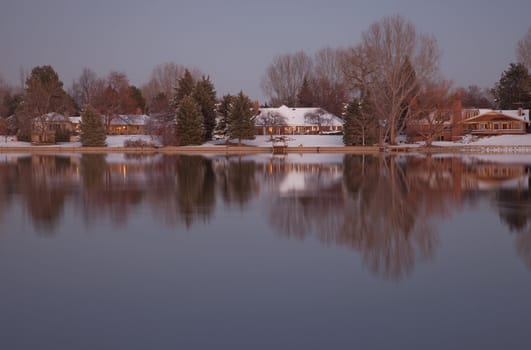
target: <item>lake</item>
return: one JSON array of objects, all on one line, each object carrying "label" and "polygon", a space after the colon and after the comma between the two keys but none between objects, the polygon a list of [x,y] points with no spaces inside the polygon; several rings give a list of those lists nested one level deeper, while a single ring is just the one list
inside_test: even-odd
[{"label": "lake", "polygon": [[333,154],[222,156],[91,154],[31,155],[0,154],[0,349],[452,349],[531,349],[531,157],[522,155],[434,156],[420,155],[365,156]]}]

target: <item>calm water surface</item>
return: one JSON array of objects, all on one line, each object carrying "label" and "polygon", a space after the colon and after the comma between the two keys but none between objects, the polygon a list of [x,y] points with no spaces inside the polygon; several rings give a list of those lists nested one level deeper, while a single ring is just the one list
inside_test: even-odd
[{"label": "calm water surface", "polygon": [[461,158],[440,156],[378,157],[342,155],[308,155],[233,157],[110,155],[68,155],[48,156],[0,154],[0,349],[456,349],[531,349],[531,158],[482,156]]}]

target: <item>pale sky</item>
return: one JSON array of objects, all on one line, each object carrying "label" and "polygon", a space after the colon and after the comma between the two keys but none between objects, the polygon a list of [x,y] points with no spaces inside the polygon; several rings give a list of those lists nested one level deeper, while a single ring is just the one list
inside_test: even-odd
[{"label": "pale sky", "polygon": [[241,0],[86,0],[0,0],[0,76],[13,84],[19,84],[19,67],[29,72],[34,66],[51,64],[58,73],[67,89],[81,73],[83,68],[88,67],[103,77],[113,70],[125,72],[133,85],[140,86],[148,81],[153,67],[158,64],[171,61],[200,69],[211,77],[219,96],[226,93],[236,93],[242,90],[252,98],[265,102],[265,98],[260,88],[260,80],[275,55],[303,50],[310,54],[325,46],[336,47],[354,46],[371,23],[389,15],[399,14],[412,21],[420,32],[434,34],[443,53],[441,64],[443,75],[459,86],[475,85],[491,87],[510,63],[515,61],[516,42],[523,37],[531,23],[531,0],[404,0],[400,1],[368,0],[337,0],[315,1],[273,0],[263,1]]}]

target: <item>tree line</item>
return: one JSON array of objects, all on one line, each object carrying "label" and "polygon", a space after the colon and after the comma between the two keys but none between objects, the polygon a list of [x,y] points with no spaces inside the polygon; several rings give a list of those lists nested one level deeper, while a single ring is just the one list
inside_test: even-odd
[{"label": "tree line", "polygon": [[[375,22],[362,34],[360,43],[348,48],[324,48],[311,55],[301,51],[276,56],[267,68],[260,84],[268,100],[262,106],[318,107],[344,118],[344,144],[349,145],[365,145],[386,140],[392,145],[408,123],[421,122],[430,126],[424,136],[429,143],[449,119],[458,102],[464,107],[508,109],[531,108],[531,78],[530,74],[531,40],[531,28],[517,44],[517,63],[511,63],[492,88],[481,88],[477,86],[456,87],[440,73],[440,50],[435,37],[417,31],[413,23],[396,14]],[[103,125],[92,125],[86,132],[103,133],[119,114],[148,113],[153,117],[148,126],[149,132],[160,137],[165,145],[199,144],[211,139],[214,135],[241,140],[253,137],[258,105],[242,92],[217,98],[215,88],[210,78],[198,69],[170,62],[155,66],[148,82],[139,88],[131,84],[124,72],[113,71],[103,78],[86,67],[67,92],[56,71],[50,66],[34,67],[27,78],[21,73],[24,88],[16,90],[0,78],[0,117],[0,134],[17,134],[20,140],[30,140],[32,119],[53,112],[68,114],[88,113],[89,118],[95,114],[103,118]]]},{"label": "tree line", "polygon": [[[30,141],[36,125],[46,125],[47,114],[53,112],[67,115],[82,114],[81,141],[83,146],[105,146],[106,131],[115,119],[124,114],[150,113],[152,117],[146,127],[149,133],[159,137],[164,145],[190,145],[199,144],[212,139],[215,132],[222,136],[240,140],[254,137],[254,117],[257,111],[257,103],[253,103],[242,91],[235,95],[227,94],[218,102],[214,85],[208,76],[202,75],[198,70],[188,69],[172,63],[165,63],[154,68],[150,81],[140,89],[130,83],[125,73],[113,71],[105,78],[98,77],[96,73],[86,67],[79,78],[73,82],[71,89],[67,92],[56,71],[50,65],[34,67],[24,82],[24,89],[17,91],[1,80],[2,102],[0,134],[16,134],[20,141]],[[57,141],[67,141],[65,134],[65,139],[59,137]],[[221,120],[218,124],[218,114]],[[41,123],[34,123],[40,119]]]},{"label": "tree line", "polygon": [[313,57],[302,51],[276,56],[266,70],[261,83],[263,91],[269,99],[268,104],[276,107],[284,104],[290,106],[317,106],[344,117],[344,144],[349,145],[364,145],[387,140],[393,145],[408,123],[422,123],[429,126],[423,136],[429,143],[442,130],[460,104],[466,108],[491,108],[504,109],[531,108],[531,78],[529,73],[531,52],[531,27],[517,45],[517,63],[511,63],[508,69],[502,73],[499,81],[492,88],[481,88],[477,86],[457,87],[443,77],[440,71],[440,50],[435,37],[417,31],[413,23],[396,14],[376,21],[363,33],[359,44],[346,48],[322,48]]}]

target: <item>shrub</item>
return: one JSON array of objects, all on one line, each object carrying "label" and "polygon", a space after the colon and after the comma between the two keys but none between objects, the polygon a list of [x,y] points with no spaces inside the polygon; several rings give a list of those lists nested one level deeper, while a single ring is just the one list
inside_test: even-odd
[{"label": "shrub", "polygon": [[140,139],[128,139],[124,141],[124,147],[131,148],[155,148],[158,146],[152,142]]}]

